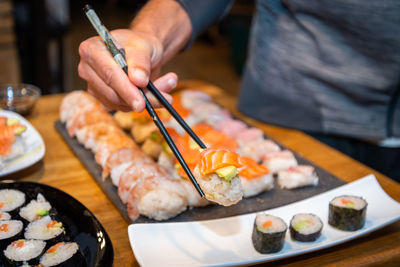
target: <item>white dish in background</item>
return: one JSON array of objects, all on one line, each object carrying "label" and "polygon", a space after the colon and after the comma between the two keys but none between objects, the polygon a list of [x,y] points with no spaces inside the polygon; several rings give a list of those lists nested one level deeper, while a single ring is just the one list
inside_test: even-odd
[{"label": "white dish in background", "polygon": [[26,131],[22,135],[25,145],[25,149],[24,154],[13,159],[8,160],[0,164],[0,176],[4,176],[15,172],[23,169],[32,165],[38,161],[43,158],[45,151],[45,147],[44,142],[41,136],[37,131],[25,118],[18,114],[12,111],[0,110],[0,116],[4,116],[10,118],[14,118],[19,120],[21,124],[27,126]]},{"label": "white dish in background", "polygon": [[[321,237],[314,242],[304,243],[292,241],[287,230],[283,249],[279,252],[271,254],[260,254],[253,247],[251,237],[254,220],[256,213],[214,220],[189,222],[167,223],[131,224],[128,229],[128,233],[132,249],[137,260],[141,266],[228,266],[254,264],[276,260],[327,248],[356,238],[381,228],[400,219],[400,204],[385,193],[373,175],[369,175],[361,179],[307,199],[274,209],[266,210],[267,213],[281,217],[288,225],[293,215],[300,212],[313,213],[319,216],[324,224]],[[342,231],[334,228],[327,223],[329,202],[335,197],[345,194],[362,196],[368,203],[366,218],[366,222],[363,228],[357,231],[351,232]]]}]

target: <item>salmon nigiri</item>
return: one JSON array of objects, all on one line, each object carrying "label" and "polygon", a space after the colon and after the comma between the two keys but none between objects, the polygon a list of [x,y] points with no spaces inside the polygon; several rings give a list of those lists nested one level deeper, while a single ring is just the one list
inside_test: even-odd
[{"label": "salmon nigiri", "polygon": [[273,179],[268,168],[265,166],[258,164],[254,159],[244,156],[240,156],[240,162],[242,166],[238,175],[239,175],[243,188],[244,193],[244,197],[248,197],[253,196],[265,191],[269,190],[273,188]]},{"label": "salmon nigiri", "polygon": [[197,181],[204,192],[207,199],[222,205],[227,206],[234,204],[241,200],[243,196],[243,189],[238,174],[238,170],[242,165],[240,162],[240,156],[237,154],[228,150],[220,149],[215,149],[209,148],[201,152],[201,157],[195,168],[193,173]]}]

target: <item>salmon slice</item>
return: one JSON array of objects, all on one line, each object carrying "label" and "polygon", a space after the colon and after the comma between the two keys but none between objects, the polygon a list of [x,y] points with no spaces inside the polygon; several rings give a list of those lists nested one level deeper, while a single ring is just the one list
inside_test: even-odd
[{"label": "salmon slice", "polygon": [[193,125],[192,129],[209,148],[215,148],[226,149],[231,151],[235,151],[238,147],[238,143],[235,140],[224,133],[220,131],[216,130],[211,126],[206,124],[198,124],[194,126]]},{"label": "salmon slice", "polygon": [[234,166],[238,168],[242,166],[240,162],[240,156],[236,153],[223,149],[205,149],[201,154],[201,159],[198,164],[199,164],[199,168],[202,175],[204,176],[208,174],[212,173],[221,168],[229,166]]},{"label": "salmon slice", "polygon": [[269,169],[265,166],[259,164],[253,159],[249,157],[243,156],[240,157],[240,162],[243,166],[243,169],[240,170],[239,175],[240,176],[245,178],[248,179],[256,178],[269,173]]},{"label": "salmon slice", "polygon": [[26,131],[26,127],[20,124],[14,124],[12,125],[5,125],[0,127],[0,155],[7,155],[11,152],[11,148],[16,138],[16,132],[18,128],[24,127],[22,131]]}]

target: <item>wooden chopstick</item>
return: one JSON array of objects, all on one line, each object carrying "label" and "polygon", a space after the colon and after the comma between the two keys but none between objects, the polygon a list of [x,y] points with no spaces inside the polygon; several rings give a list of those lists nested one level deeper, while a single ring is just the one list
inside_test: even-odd
[{"label": "wooden chopstick", "polygon": [[[84,10],[91,23],[98,33],[117,63],[120,65],[124,72],[128,75],[128,69],[125,58],[125,54],[122,48],[118,47],[117,46],[111,35],[102,23],[95,12],[90,5],[85,5]],[[139,89],[145,101],[147,111],[160,131],[169,146],[177,159],[202,198],[205,196],[203,192],[176,146],[159,117],[158,116],[150,102],[146,96],[142,88]],[[153,84],[150,81],[147,87],[152,94],[165,106],[168,111],[198,144],[202,148],[207,148],[204,144],[174,109]]]}]

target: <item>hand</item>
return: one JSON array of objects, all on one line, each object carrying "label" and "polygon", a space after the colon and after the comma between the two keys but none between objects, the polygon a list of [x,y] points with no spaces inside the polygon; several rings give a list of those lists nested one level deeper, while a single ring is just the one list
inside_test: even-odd
[{"label": "hand", "polygon": [[[87,81],[88,85],[88,91],[97,98],[109,109],[127,111],[133,110],[140,113],[145,107],[145,102],[137,87],[146,88],[149,78],[155,78],[159,76],[163,55],[163,48],[161,43],[154,37],[148,34],[141,32],[135,32],[131,30],[116,30],[111,32],[114,38],[125,51],[128,68],[128,77],[124,72],[120,66],[116,63],[100,37],[93,37],[86,40],[80,44],[79,51],[81,59],[78,68],[79,76]],[[172,98],[168,93],[177,86],[177,74],[169,73],[154,81],[154,85],[158,88],[166,99],[171,102]],[[146,94],[151,102],[157,107],[158,103],[151,94]]]}]

